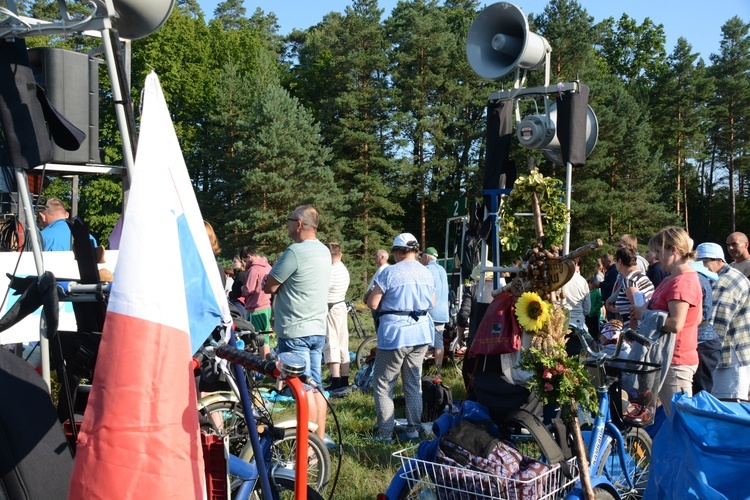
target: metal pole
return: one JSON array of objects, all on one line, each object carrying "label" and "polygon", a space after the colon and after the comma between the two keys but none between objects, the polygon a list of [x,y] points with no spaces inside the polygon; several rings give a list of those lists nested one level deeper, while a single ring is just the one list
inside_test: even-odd
[{"label": "metal pole", "polygon": [[566,208],[568,213],[566,219],[566,224],[563,249],[563,255],[567,255],[570,250],[570,235],[571,219],[570,215],[571,205],[572,177],[572,162],[566,162]]},{"label": "metal pole", "polygon": [[[40,243],[36,226],[35,215],[32,208],[33,205],[28,186],[28,182],[26,172],[22,169],[16,168],[15,173],[17,186],[19,197],[19,202],[23,210],[25,220],[37,272],[37,276],[41,276],[44,272],[44,267]],[[40,349],[42,365],[42,376],[49,389],[51,389],[50,378],[50,367],[49,344],[47,333],[46,323],[42,314],[42,319],[40,325]]]},{"label": "metal pole", "polygon": [[130,99],[124,100],[124,91],[129,95],[129,89],[122,90],[120,83],[121,83],[118,71],[118,66],[112,41],[112,30],[104,27],[101,31],[105,57],[110,78],[115,106],[115,109],[118,126],[122,141],[123,155],[123,164],[129,174],[134,165],[134,145],[132,142],[130,129],[128,125],[128,115],[125,106],[130,104]]}]

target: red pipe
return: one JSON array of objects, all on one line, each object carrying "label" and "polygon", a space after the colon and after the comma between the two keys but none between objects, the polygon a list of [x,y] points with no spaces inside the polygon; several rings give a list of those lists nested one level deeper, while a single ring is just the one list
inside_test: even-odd
[{"label": "red pipe", "polygon": [[297,450],[295,460],[295,500],[307,500],[308,451],[309,413],[307,393],[303,384],[298,377],[289,377],[283,381],[289,386],[296,401],[296,413],[297,425],[296,432]]}]

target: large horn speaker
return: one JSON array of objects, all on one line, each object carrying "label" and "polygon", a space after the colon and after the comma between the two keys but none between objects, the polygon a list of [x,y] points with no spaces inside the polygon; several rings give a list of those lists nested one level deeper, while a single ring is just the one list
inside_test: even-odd
[{"label": "large horn speaker", "polygon": [[112,19],[113,28],[117,30],[121,38],[130,39],[136,39],[143,38],[151,34],[161,27],[167,20],[175,4],[175,0],[111,0],[117,15]]},{"label": "large horn speaker", "polygon": [[[535,150],[542,150],[546,158],[559,165],[564,165],[561,150],[560,142],[557,136],[557,103],[552,102],[549,109],[549,120],[545,114],[526,116],[517,126],[517,136],[523,147]],[[588,105],[586,120],[586,158],[590,155],[596,144],[598,137],[598,121],[592,108]]]},{"label": "large horn speaker", "polygon": [[518,68],[523,69],[534,69],[544,64],[546,53],[552,49],[545,38],[530,31],[526,17],[520,9],[511,3],[499,2],[487,7],[476,17],[468,33],[466,48],[468,62],[477,75],[489,79],[499,79]]}]

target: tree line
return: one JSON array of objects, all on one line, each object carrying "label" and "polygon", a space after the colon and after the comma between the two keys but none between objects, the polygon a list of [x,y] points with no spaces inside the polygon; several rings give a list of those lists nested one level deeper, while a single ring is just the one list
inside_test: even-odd
[{"label": "tree line", "polygon": [[[249,15],[241,0],[227,0],[219,4],[209,21],[195,0],[179,0],[167,23],[151,36],[132,42],[132,93],[137,111],[141,84],[152,69],[159,75],[204,217],[214,225],[224,250],[221,257],[228,259],[246,244],[273,258],[289,244],[284,220],[297,204],[311,203],[321,212],[320,239],[340,242],[353,278],[353,292],[360,293],[373,270],[372,258],[377,248],[388,248],[395,233],[413,232],[424,245],[444,248],[446,203],[459,198],[481,199],[486,139],[486,107],[489,93],[512,87],[512,76],[494,82],[477,77],[465,59],[466,32],[482,7],[476,0],[401,0],[387,17],[376,0],[355,0],[342,12],[330,12],[319,24],[281,36],[276,15],[258,9]],[[601,237],[610,249],[622,233],[634,234],[643,242],[668,223],[686,227],[695,241],[723,241],[729,232],[746,230],[750,192],[748,150],[750,107],[750,25],[735,15],[722,26],[719,52],[708,55],[696,54],[687,38],[680,38],[675,47],[667,48],[663,26],[648,18],[640,23],[625,14],[597,23],[576,0],[551,0],[542,12],[529,14],[530,28],[551,43],[551,82],[581,81],[591,88],[590,103],[599,121],[599,142],[584,167],[573,169],[571,249]],[[120,208],[118,179],[90,176],[82,180],[80,209],[98,237],[105,240]],[[119,141],[106,71],[101,73],[101,143],[107,163],[120,163]],[[515,140],[511,155],[519,166],[534,158],[542,174],[564,179],[564,171],[535,151],[525,150]],[[28,41],[85,50],[96,43],[74,35]],[[22,2],[21,7],[35,17],[55,19],[55,1]],[[66,197],[65,180],[56,179],[45,192]],[[529,74],[528,86],[543,84],[543,70]],[[524,103],[526,112],[533,112],[534,103]]]}]

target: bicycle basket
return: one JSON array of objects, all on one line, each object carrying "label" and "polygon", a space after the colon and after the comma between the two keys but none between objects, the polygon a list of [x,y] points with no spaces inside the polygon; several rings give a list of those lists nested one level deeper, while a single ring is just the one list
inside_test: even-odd
[{"label": "bicycle basket", "polygon": [[417,446],[395,452],[393,456],[401,460],[402,466],[401,477],[408,483],[409,491],[420,498],[437,498],[443,500],[494,499],[541,499],[548,500],[564,498],[572,488],[579,476],[575,458],[568,460],[574,476],[568,480],[559,466],[552,467],[546,466],[547,470],[527,480],[521,474],[516,477],[506,478],[482,472],[472,468],[458,467],[441,463],[435,463],[415,458]]},{"label": "bicycle basket", "polygon": [[[652,424],[655,418],[662,365],[659,364],[627,359],[613,359],[605,363],[605,373],[615,379],[615,383],[610,386],[610,394],[612,402],[613,418],[618,426],[623,425],[627,426],[642,427]],[[623,404],[617,404],[620,400]]]}]

